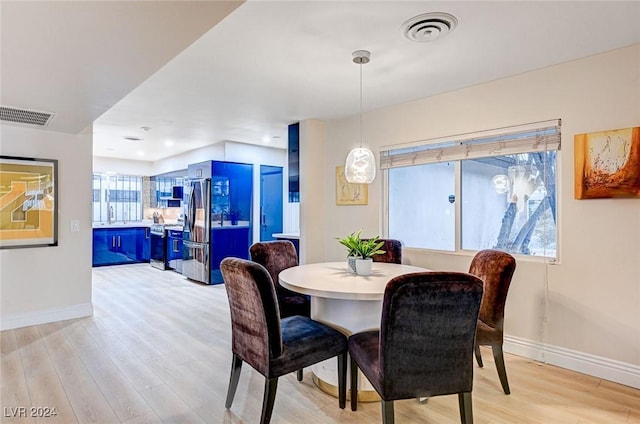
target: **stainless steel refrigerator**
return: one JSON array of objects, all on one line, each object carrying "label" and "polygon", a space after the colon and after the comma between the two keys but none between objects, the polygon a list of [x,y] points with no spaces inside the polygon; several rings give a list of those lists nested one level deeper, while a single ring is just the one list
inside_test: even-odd
[{"label": "stainless steel refrigerator", "polygon": [[188,192],[188,201],[184,220],[183,239],[183,275],[190,279],[208,284],[210,284],[210,244],[211,222],[210,218],[211,204],[211,179],[203,179],[191,180]]}]

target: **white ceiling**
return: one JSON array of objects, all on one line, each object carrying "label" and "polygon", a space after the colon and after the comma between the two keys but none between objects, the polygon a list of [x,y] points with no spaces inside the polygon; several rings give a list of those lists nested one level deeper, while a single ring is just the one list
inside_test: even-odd
[{"label": "white ceiling", "polygon": [[[232,10],[238,4],[226,2],[162,2],[99,2],[90,12],[92,2],[15,3],[8,20],[2,0],[2,104],[56,112],[52,130],[76,132],[94,120],[94,155],[152,161],[225,140],[281,147],[286,145],[287,124],[310,118],[333,119],[359,114],[359,68],[350,60],[354,49],[371,50],[373,60],[363,67],[363,104],[366,111],[490,81],[640,42],[640,1],[617,2],[537,1],[484,2],[370,1],[249,1]],[[458,18],[458,27],[446,37],[427,43],[410,42],[402,36],[399,26],[409,18],[425,12],[447,12]],[[216,25],[176,56],[177,52],[214,24]],[[14,61],[18,50],[31,61]],[[134,14],[133,3],[150,15]],[[127,141],[123,137],[139,137],[143,141]],[[14,9],[28,8],[32,10],[18,14]],[[175,55],[171,61],[154,73],[157,68]],[[37,13],[42,6],[47,13]]]}]

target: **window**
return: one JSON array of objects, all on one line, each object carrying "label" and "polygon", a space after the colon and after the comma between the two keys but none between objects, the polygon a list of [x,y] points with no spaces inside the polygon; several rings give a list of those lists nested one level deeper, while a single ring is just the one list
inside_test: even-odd
[{"label": "window", "polygon": [[557,151],[560,147],[560,121],[553,121],[553,125],[538,125],[506,129],[500,134],[492,134],[436,143],[425,143],[381,151],[381,167],[387,171],[387,205],[388,213],[387,232],[389,237],[402,240],[405,246],[446,251],[496,249],[518,254],[556,258],[557,229],[556,224],[556,165]]},{"label": "window", "polygon": [[182,186],[186,183],[185,178],[177,177],[152,177],[152,181],[156,181],[155,182],[156,207],[168,207],[168,199],[173,198],[173,186]]},{"label": "window", "polygon": [[402,240],[405,246],[451,251],[455,251],[455,210],[453,202],[449,202],[449,197],[455,193],[455,164],[451,162],[393,168],[389,172],[389,216],[394,218],[389,220],[389,226],[388,230],[390,237]]},{"label": "window", "polygon": [[142,177],[121,175],[93,174],[93,222],[117,222],[142,221]]}]

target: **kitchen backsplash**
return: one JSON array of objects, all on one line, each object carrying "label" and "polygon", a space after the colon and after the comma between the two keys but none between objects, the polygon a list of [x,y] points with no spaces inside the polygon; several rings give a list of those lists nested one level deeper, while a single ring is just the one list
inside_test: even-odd
[{"label": "kitchen backsplash", "polygon": [[173,207],[169,207],[165,208],[143,208],[143,215],[145,220],[153,220],[153,216],[154,212],[158,212],[160,216],[160,222],[169,223],[176,223],[183,212],[183,208]]}]

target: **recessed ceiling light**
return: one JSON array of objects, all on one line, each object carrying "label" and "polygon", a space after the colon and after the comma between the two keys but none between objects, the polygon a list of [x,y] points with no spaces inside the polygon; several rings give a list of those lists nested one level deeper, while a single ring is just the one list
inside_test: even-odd
[{"label": "recessed ceiling light", "polygon": [[172,121],[168,120],[165,120],[161,121],[161,124],[166,125],[172,125],[175,123]]},{"label": "recessed ceiling light", "polygon": [[174,142],[171,140],[167,140],[163,143],[166,144],[164,145],[168,147],[173,146]]},{"label": "recessed ceiling light", "polygon": [[143,138],[132,136],[125,136],[124,139],[128,141],[142,141],[143,139]]},{"label": "recessed ceiling light", "polygon": [[147,132],[151,130],[151,127],[146,126],[142,126],[141,129]]},{"label": "recessed ceiling light", "polygon": [[115,148],[111,147],[106,148],[107,151],[115,151]]},{"label": "recessed ceiling light", "polygon": [[273,136],[272,139],[274,140],[278,140],[282,137],[278,136]]},{"label": "recessed ceiling light", "polygon": [[145,152],[144,154],[144,151],[137,151],[137,155],[140,156],[144,156]]}]

